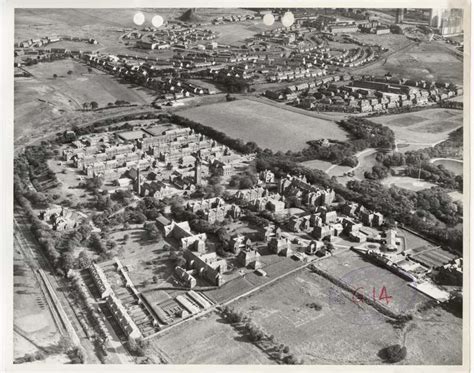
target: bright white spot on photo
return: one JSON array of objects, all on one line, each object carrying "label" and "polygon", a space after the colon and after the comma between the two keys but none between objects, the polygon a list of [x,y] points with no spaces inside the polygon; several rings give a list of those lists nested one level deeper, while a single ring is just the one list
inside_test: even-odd
[{"label": "bright white spot on photo", "polygon": [[158,15],[155,15],[152,19],[152,25],[156,28],[158,28],[163,25],[164,21],[162,16]]},{"label": "bright white spot on photo", "polygon": [[282,24],[286,27],[290,27],[295,21],[295,20],[294,16],[292,12],[287,12],[283,15],[282,20]]},{"label": "bright white spot on photo", "polygon": [[145,17],[143,13],[141,12],[139,12],[135,14],[133,20],[135,24],[139,26],[142,25],[145,21]]},{"label": "bright white spot on photo", "polygon": [[265,14],[263,18],[263,23],[268,26],[274,25],[273,24],[275,20],[274,16],[271,14]]}]

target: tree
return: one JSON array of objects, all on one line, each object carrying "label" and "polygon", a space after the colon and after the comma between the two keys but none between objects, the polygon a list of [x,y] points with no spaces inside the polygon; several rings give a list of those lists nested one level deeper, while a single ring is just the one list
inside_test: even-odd
[{"label": "tree", "polygon": [[70,70],[66,73],[69,75],[72,75],[73,74],[72,70]]},{"label": "tree", "polygon": [[90,105],[92,109],[93,110],[97,109],[99,106],[97,102],[93,101],[89,103],[91,104]]},{"label": "tree", "polygon": [[87,251],[84,250],[79,254],[77,262],[78,266],[78,267],[82,269],[87,268],[90,266],[92,261],[91,260],[90,256]]},{"label": "tree", "polygon": [[93,71],[91,67],[88,67],[87,71],[88,69],[88,73],[92,73],[92,71]]},{"label": "tree", "polygon": [[398,344],[395,345],[389,346],[384,348],[379,351],[378,356],[383,360],[386,362],[390,363],[394,363],[402,361],[406,356],[407,352],[406,346],[402,346]]},{"label": "tree", "polygon": [[154,240],[158,239],[161,235],[161,234],[157,227],[155,223],[145,223],[145,224],[144,228],[147,234],[148,238]]},{"label": "tree", "polygon": [[69,270],[74,268],[75,260],[74,256],[73,256],[72,252],[68,251],[66,251],[62,253],[61,258],[62,263],[62,267],[65,273],[67,273]]},{"label": "tree", "polygon": [[58,77],[57,74],[53,74],[53,78],[56,79]]}]

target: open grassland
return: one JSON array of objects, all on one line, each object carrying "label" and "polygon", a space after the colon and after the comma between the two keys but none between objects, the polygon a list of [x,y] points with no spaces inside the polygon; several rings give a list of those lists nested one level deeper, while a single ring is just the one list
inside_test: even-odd
[{"label": "open grassland", "polygon": [[372,298],[375,287],[376,298],[379,299],[382,288],[385,287],[387,296],[391,297],[390,299],[384,298],[377,300],[397,314],[414,312],[418,305],[428,300],[423,294],[408,286],[408,282],[390,271],[372,263],[353,251],[347,251],[327,260],[321,261],[315,264],[319,268],[320,268],[334,276],[343,280],[354,288],[361,288],[360,292]]},{"label": "open grassland", "polygon": [[[33,75],[28,78],[16,78],[14,88],[15,139],[33,128],[49,122],[53,119],[58,119],[69,113],[82,109],[83,103],[94,101],[98,103],[99,107],[103,107],[118,100],[124,100],[134,104],[143,104],[150,103],[153,99],[153,95],[146,89],[133,87],[129,84],[123,84],[113,77],[94,69],[89,73],[87,66],[71,59],[38,64],[25,69]],[[57,77],[53,78],[55,73]]]},{"label": "open grassland", "polygon": [[[289,346],[293,353],[304,360],[305,364],[378,364],[383,363],[377,355],[380,349],[389,345],[399,343],[407,346],[407,358],[400,364],[461,364],[461,344],[462,320],[438,308],[423,313],[413,310],[418,302],[407,302],[412,305],[408,311],[414,311],[414,320],[408,323],[404,329],[396,329],[378,312],[368,305],[352,300],[352,295],[339,289],[330,282],[307,269],[233,304],[237,308],[242,310],[269,333],[274,334],[276,340]],[[404,281],[384,269],[375,267],[373,281],[383,281],[391,296],[404,298],[407,306],[406,298],[411,301],[412,296],[425,298],[412,292],[416,291],[400,282]],[[330,263],[335,257],[317,264],[327,264],[328,268],[346,272],[334,273],[336,277],[342,277],[347,272],[353,270],[352,258],[347,258],[347,267]],[[446,339],[447,343],[433,344],[426,342],[438,336]],[[315,303],[323,307],[318,311],[308,306]],[[361,280],[369,280],[362,275]]]},{"label": "open grassland", "polygon": [[262,351],[239,333],[216,313],[210,313],[199,318],[183,324],[158,337],[152,339],[151,343],[157,346],[170,362],[174,364],[270,364],[272,363]]},{"label": "open grassland", "polygon": [[[462,111],[450,109],[430,109],[409,113],[397,114],[371,118],[370,120],[387,126],[392,129],[395,134],[398,143],[405,144],[416,144],[430,146],[447,139],[449,133],[463,125],[463,116]],[[401,151],[406,150],[401,148]]]},{"label": "open grassland", "polygon": [[331,163],[326,161],[320,160],[311,160],[309,161],[301,162],[300,165],[307,168],[312,169],[316,169],[324,171],[328,170],[332,165]]},{"label": "open grassland", "polygon": [[[406,37],[397,35],[361,35],[357,35],[357,37],[367,42],[373,42],[384,45],[389,48],[389,55],[372,64],[357,70],[358,73],[366,73],[376,75],[383,75],[389,72],[395,76],[401,76],[414,79],[451,81],[457,84],[463,84],[463,61],[457,54],[453,46],[450,46],[442,42],[431,41],[433,42],[410,43]],[[397,52],[390,54],[390,53],[398,50]]]},{"label": "open grassland", "polygon": [[406,176],[389,176],[381,181],[382,184],[388,187],[393,186],[397,186],[397,187],[409,190],[416,192],[433,187],[435,184],[425,181]]},{"label": "open grassland", "polygon": [[[342,296],[336,300],[331,297],[335,286],[328,281],[306,270],[275,284],[249,297],[236,302],[233,306],[244,311],[257,324],[261,326],[269,333],[274,335],[276,340],[290,347],[290,350],[307,364],[375,364],[380,362],[377,353],[380,348],[393,343],[397,341],[399,337],[394,329],[384,321],[380,322],[380,317],[377,311],[366,305],[359,305],[352,302],[350,295]],[[318,311],[308,306],[313,302],[323,307]],[[362,321],[368,316],[368,321]]]},{"label": "open grassland", "polygon": [[346,133],[333,122],[296,113],[259,102],[244,99],[235,101],[210,105],[179,111],[179,115],[208,126],[212,127],[225,133],[231,137],[240,139],[245,142],[254,141],[262,148],[268,148],[275,151],[299,150],[306,147],[306,141],[325,138],[343,140],[347,138]]},{"label": "open grassland", "polygon": [[448,170],[452,172],[457,175],[462,175],[463,173],[463,161],[459,160],[449,159],[437,159],[433,161],[433,164],[438,165],[442,165]]}]

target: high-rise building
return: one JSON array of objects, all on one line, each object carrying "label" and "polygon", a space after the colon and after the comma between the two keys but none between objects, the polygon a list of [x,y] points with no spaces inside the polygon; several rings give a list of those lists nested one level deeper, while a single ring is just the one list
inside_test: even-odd
[{"label": "high-rise building", "polygon": [[201,163],[202,165],[201,159],[199,155],[196,155],[196,158],[194,172],[194,182],[196,186],[201,185],[202,179],[201,179],[202,177],[201,172],[202,174],[201,167]]}]

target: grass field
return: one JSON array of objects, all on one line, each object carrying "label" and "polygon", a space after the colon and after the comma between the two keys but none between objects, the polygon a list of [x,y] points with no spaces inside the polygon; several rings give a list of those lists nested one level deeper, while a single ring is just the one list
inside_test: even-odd
[{"label": "grass field", "polygon": [[[306,270],[275,284],[254,295],[234,303],[235,308],[242,309],[251,317],[253,321],[275,336],[276,340],[289,346],[291,351],[304,360],[306,364],[363,364],[380,362],[376,355],[381,346],[389,344],[398,339],[397,333],[388,324],[382,323],[361,325],[354,321],[362,314],[367,314],[377,319],[379,313],[365,305],[361,305],[362,309],[356,304],[351,302],[350,298],[336,304],[330,298],[335,285],[328,281]],[[306,305],[313,302],[318,304],[323,308],[319,311],[315,310]]]},{"label": "grass field", "polygon": [[442,165],[448,170],[456,174],[457,175],[462,175],[463,173],[463,162],[459,160],[445,159],[437,159],[433,161],[433,164],[438,165]]},{"label": "grass field", "polygon": [[326,161],[318,160],[311,160],[309,161],[301,162],[300,165],[311,169],[316,169],[320,170],[325,171],[332,166],[332,163]]},{"label": "grass field", "polygon": [[435,184],[425,181],[406,176],[390,176],[380,181],[382,184],[388,187],[393,186],[397,186],[397,187],[413,191],[418,191],[431,188],[436,185]]},{"label": "grass field", "polygon": [[431,42],[411,43],[405,36],[399,35],[376,35],[362,34],[356,36],[366,42],[377,43],[389,48],[389,53],[402,48],[401,50],[375,63],[363,68],[357,70],[358,73],[369,73],[375,75],[383,75],[388,72],[396,76],[402,76],[406,78],[416,79],[450,81],[459,84],[463,83],[463,61],[457,57],[456,52],[452,46],[449,46],[443,42]]},{"label": "grass field", "polygon": [[231,137],[241,139],[245,142],[254,141],[262,148],[269,148],[275,151],[300,150],[305,147],[307,141],[324,138],[342,140],[347,138],[347,134],[333,122],[328,121],[281,109],[259,102],[244,99],[226,103],[216,104],[193,108],[188,110],[180,111],[179,115],[224,132]]},{"label": "grass field", "polygon": [[424,302],[429,299],[414,289],[408,286],[408,282],[384,268],[379,267],[366,260],[358,254],[352,251],[346,251],[328,260],[317,262],[315,265],[334,276],[343,280],[355,288],[361,288],[360,292],[371,297],[373,296],[373,288],[375,288],[376,299],[380,294],[381,289],[385,286],[388,295],[392,297],[390,300],[384,299],[378,301],[396,313],[405,313],[414,312],[419,304]]},{"label": "grass field", "polygon": [[[459,364],[462,356],[461,342],[462,320],[440,309],[423,313],[415,312],[415,320],[409,324],[404,331],[396,329],[371,307],[365,304],[353,302],[350,293],[343,295],[336,301],[333,296],[335,285],[308,270],[304,270],[253,295],[238,301],[233,305],[249,314],[253,321],[275,336],[276,340],[289,346],[291,351],[304,360],[305,364],[381,364],[377,353],[382,347],[397,343],[406,344],[408,351],[407,358],[401,364]],[[403,286],[403,280],[383,269],[375,267],[371,280],[378,282],[383,281],[390,295],[411,299],[412,296],[425,298],[421,295],[415,294],[413,289]],[[357,258],[344,257],[331,264],[335,258],[319,262],[331,270],[337,270],[340,276],[358,267]],[[437,336],[446,339],[447,343],[431,344],[426,342]],[[317,311],[307,306],[314,301],[323,308]],[[361,280],[367,280],[367,276],[360,276]],[[417,301],[408,303],[416,305]]]},{"label": "grass field", "polygon": [[[397,114],[371,118],[375,122],[388,126],[394,131],[397,141],[401,144],[416,144],[428,146],[435,144],[448,138],[448,134],[455,129],[463,125],[463,116],[462,111],[447,109],[426,109],[428,110],[419,111],[412,113]],[[401,151],[406,151],[406,148],[400,148]]]},{"label": "grass field", "polygon": [[[135,88],[127,84],[123,84],[114,78],[95,69],[90,73],[85,65],[73,60],[64,60],[44,63],[25,68],[33,75],[29,78],[16,78],[14,88],[15,139],[29,130],[55,119],[61,119],[65,114],[81,109],[84,102],[96,101],[102,107],[117,100],[123,100],[136,104],[150,103],[154,98],[150,91],[140,88]],[[57,78],[53,78],[53,74],[57,74]],[[69,76],[68,71],[73,71]]]},{"label": "grass field", "polygon": [[194,320],[186,323],[173,329],[161,336],[152,339],[151,343],[157,346],[173,364],[272,364],[265,354],[247,339],[243,337],[230,325],[226,321],[222,320],[218,314],[211,313]]}]

